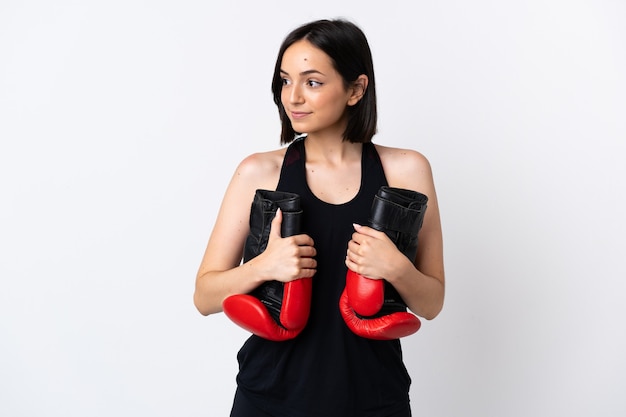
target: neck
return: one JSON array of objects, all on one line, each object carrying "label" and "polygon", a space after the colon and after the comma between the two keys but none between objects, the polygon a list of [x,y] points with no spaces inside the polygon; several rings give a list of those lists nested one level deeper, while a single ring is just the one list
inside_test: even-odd
[{"label": "neck", "polygon": [[352,159],[356,159],[360,160],[362,151],[362,143],[352,143],[341,139],[316,136],[308,136],[305,140],[306,155],[308,161],[324,161],[335,164],[339,164]]}]

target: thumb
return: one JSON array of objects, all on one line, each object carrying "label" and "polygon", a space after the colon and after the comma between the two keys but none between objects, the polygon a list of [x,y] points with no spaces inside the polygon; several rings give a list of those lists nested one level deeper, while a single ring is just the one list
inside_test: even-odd
[{"label": "thumb", "polygon": [[278,208],[276,212],[276,214],[271,223],[270,230],[270,238],[281,238],[282,212],[280,208]]}]

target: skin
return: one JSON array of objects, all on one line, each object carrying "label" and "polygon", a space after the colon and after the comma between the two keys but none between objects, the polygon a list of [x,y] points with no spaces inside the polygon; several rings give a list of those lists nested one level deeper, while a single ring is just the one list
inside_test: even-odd
[{"label": "skin", "polygon": [[[286,148],[274,151],[252,154],[239,163],[227,189],[197,275],[194,302],[200,313],[204,315],[221,312],[223,300],[230,295],[250,292],[264,281],[273,280],[287,282],[300,278],[314,276],[316,271],[315,244],[310,236],[304,234],[283,238],[279,234],[282,217],[279,211],[272,223],[269,242],[265,251],[245,264],[241,264],[243,248],[249,229],[250,206],[256,189],[276,189]],[[282,102],[295,130],[309,134],[305,140],[307,180],[309,187],[318,198],[331,204],[340,204],[354,199],[360,188],[362,144],[343,141],[342,136],[347,124],[346,108],[359,102],[367,88],[368,78],[363,74],[347,88],[340,74],[335,70],[329,56],[305,40],[294,43],[286,50],[281,65],[281,74],[283,78]],[[442,309],[444,297],[443,247],[439,211],[430,164],[424,156],[416,151],[376,145],[390,186],[415,190],[427,195],[429,201],[419,238],[419,247],[414,263],[406,258],[384,234],[366,226],[354,225],[355,230],[346,249],[346,266],[356,272],[374,279],[386,279],[397,289],[411,311],[427,320],[436,317]]]}]

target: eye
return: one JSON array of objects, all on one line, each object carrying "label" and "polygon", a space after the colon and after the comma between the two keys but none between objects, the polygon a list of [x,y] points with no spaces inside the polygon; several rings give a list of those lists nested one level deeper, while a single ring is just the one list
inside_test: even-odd
[{"label": "eye", "polygon": [[286,78],[282,78],[281,81],[282,81],[282,85],[285,86],[290,84],[292,82]]},{"label": "eye", "polygon": [[323,85],[324,84],[318,81],[312,80],[308,80],[307,83],[307,85],[314,88],[319,87]]}]

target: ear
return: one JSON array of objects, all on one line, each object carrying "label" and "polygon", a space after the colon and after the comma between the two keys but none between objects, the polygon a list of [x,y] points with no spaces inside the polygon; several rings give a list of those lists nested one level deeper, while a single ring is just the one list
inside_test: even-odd
[{"label": "ear", "polygon": [[367,75],[361,74],[352,84],[350,88],[350,95],[347,104],[349,106],[353,106],[357,104],[361,100],[365,93],[368,85],[368,80],[369,82]]}]

